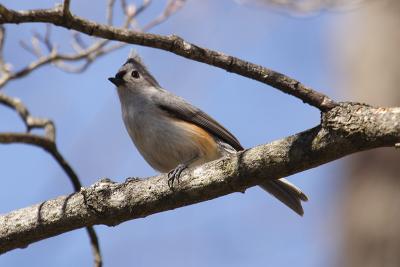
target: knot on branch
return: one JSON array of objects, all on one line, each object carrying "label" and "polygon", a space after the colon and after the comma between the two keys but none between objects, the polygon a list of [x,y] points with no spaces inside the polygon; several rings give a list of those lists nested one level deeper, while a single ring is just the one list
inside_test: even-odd
[{"label": "knot on branch", "polygon": [[113,191],[118,184],[107,178],[103,178],[88,188],[82,188],[80,192],[81,192],[84,197],[85,203],[91,211],[100,216],[109,213],[109,202],[111,198]]},{"label": "knot on branch", "polygon": [[354,139],[359,137],[367,142],[378,140],[393,140],[394,144],[398,137],[400,130],[400,108],[386,108],[382,107],[376,108],[366,104],[361,103],[343,102],[329,111],[322,114],[322,127],[328,130],[332,133],[335,133],[342,137]]},{"label": "knot on branch", "polygon": [[180,37],[174,34],[169,36],[171,43],[170,41],[170,45],[169,50],[173,52],[181,49],[184,45],[183,46],[184,40]]},{"label": "knot on branch", "polygon": [[107,178],[103,178],[88,188],[82,188],[80,192],[83,195],[85,204],[91,212],[92,212],[105,224],[109,226],[114,226],[122,222],[120,218],[123,216],[131,216],[126,214],[134,213],[134,211],[129,209],[130,205],[135,194],[131,194],[131,189],[135,187],[140,180],[136,178],[129,178],[123,183],[117,183]]},{"label": "knot on branch", "polygon": [[359,103],[352,103],[346,102],[344,103],[339,103],[339,105],[328,111],[322,114],[322,121],[321,123],[323,127],[328,129],[331,131],[339,133],[341,136],[346,137],[351,135],[364,128],[364,126],[368,118],[364,116],[359,116],[362,114],[367,115],[371,107],[365,104]]}]

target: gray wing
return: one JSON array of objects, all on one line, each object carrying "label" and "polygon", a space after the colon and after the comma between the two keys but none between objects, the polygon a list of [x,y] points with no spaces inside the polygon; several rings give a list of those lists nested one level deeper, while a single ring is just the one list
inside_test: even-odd
[{"label": "gray wing", "polygon": [[240,151],[244,149],[239,142],[236,137],[220,124],[203,111],[187,102],[182,98],[163,90],[163,94],[159,94],[154,100],[157,105],[171,116],[185,121],[190,122],[204,129],[221,140],[227,143],[235,149],[235,150]]},{"label": "gray wing", "polygon": [[[230,132],[204,112],[190,104],[181,98],[161,89],[162,94],[157,94],[154,96],[154,100],[157,105],[171,116],[185,121],[193,123],[204,129],[228,144],[238,151],[243,150],[243,148],[238,141]],[[297,213],[303,215],[303,209],[300,201],[307,201],[307,196],[299,189],[284,179],[280,179],[278,180],[266,181],[260,186],[281,201]]]}]

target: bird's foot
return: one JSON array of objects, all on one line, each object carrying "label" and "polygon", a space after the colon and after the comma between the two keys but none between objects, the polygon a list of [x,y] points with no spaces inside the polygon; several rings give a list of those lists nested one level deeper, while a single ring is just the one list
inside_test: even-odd
[{"label": "bird's foot", "polygon": [[171,188],[173,188],[174,181],[176,180],[178,183],[179,185],[179,179],[182,172],[184,170],[188,167],[186,164],[179,164],[179,165],[168,173],[168,186]]}]

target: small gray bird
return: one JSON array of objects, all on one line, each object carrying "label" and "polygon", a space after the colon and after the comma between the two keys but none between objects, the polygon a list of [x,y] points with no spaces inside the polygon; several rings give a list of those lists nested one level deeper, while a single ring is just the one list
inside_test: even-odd
[{"label": "small gray bird", "polygon": [[[132,52],[128,59],[118,71],[116,75],[108,79],[117,87],[117,89],[121,105],[123,120],[127,130],[136,147],[147,162],[155,169],[163,173],[168,173],[168,184],[173,187],[174,179],[178,179],[184,169],[197,166],[243,150],[243,148],[239,142],[229,131],[208,115],[182,98],[175,95],[162,88],[156,80],[147,69],[138,55]],[[308,201],[307,196],[297,187],[282,178],[278,180],[268,180],[259,185],[265,190],[277,198],[297,213],[303,215],[302,201]]]}]

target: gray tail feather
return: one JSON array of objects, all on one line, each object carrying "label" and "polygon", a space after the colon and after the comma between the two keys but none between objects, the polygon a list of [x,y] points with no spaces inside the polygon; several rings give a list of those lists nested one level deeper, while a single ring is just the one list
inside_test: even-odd
[{"label": "gray tail feather", "polygon": [[281,178],[282,179],[267,181],[259,186],[275,197],[302,217],[304,213],[301,201],[307,201],[308,197],[297,187],[285,179]]}]

